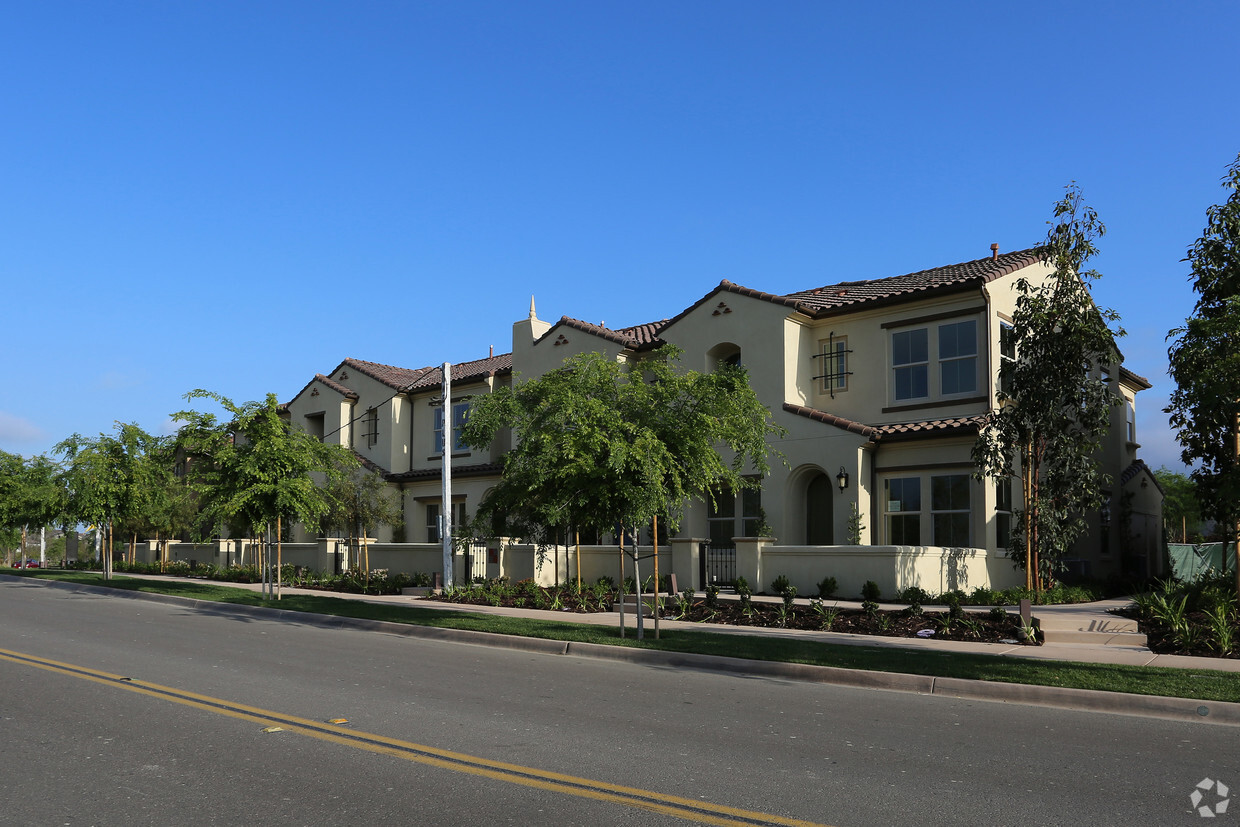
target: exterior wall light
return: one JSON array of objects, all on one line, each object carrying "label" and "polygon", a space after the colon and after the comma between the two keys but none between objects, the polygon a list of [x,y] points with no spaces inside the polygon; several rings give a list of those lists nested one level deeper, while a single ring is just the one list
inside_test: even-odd
[{"label": "exterior wall light", "polygon": [[841,466],[837,478],[840,491],[844,491],[848,488],[849,480],[849,476],[843,466]]}]

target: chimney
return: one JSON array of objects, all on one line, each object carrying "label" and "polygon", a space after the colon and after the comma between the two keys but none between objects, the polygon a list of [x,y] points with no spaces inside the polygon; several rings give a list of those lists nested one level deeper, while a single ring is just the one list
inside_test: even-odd
[{"label": "chimney", "polygon": [[991,255],[991,259],[997,261],[999,253],[999,243],[993,243],[990,245]]},{"label": "chimney", "polygon": [[489,350],[489,358],[493,358],[494,356],[494,348],[493,344],[491,344]]}]

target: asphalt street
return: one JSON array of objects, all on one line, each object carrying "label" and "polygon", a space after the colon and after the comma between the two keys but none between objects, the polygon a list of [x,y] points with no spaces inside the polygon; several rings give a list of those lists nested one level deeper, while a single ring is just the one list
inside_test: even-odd
[{"label": "asphalt street", "polygon": [[[823,823],[837,825],[947,824],[1200,824],[1189,795],[1206,778],[1240,788],[1240,750],[1233,727],[841,687],[431,641],[88,594],[8,579],[0,582],[0,825],[362,824],[366,823],[523,824]],[[1217,786],[1204,801],[1218,804]]]}]

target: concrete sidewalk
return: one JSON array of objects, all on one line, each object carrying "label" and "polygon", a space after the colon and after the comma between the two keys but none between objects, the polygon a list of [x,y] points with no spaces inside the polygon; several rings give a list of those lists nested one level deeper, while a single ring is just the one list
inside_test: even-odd
[{"label": "concrete sidewalk", "polygon": [[[339,629],[373,632],[459,644],[472,644],[553,655],[609,660],[667,668],[689,668],[717,672],[948,697],[956,699],[1036,705],[1080,711],[1141,716],[1185,722],[1240,726],[1240,703],[921,675],[672,652],[651,649],[514,636],[283,610],[277,600],[263,606],[231,604],[193,598],[52,581],[34,581],[33,585],[110,595],[118,598],[180,604],[214,614],[240,614]],[[756,636],[798,638],[874,648],[884,647],[1107,664],[1152,665],[1195,670],[1240,671],[1240,660],[1155,656],[1144,647],[1098,643],[1051,643],[1041,646],[985,644],[678,622],[663,620],[660,628]],[[411,596],[368,596],[300,589],[284,589],[282,593],[337,597],[377,604],[533,618],[570,623],[616,626],[619,617],[613,613],[585,614],[444,603]],[[1116,617],[1107,613],[1107,603],[1053,608],[1052,612],[1038,612],[1067,632],[1110,632]],[[183,582],[182,578],[148,575],[120,575],[145,579]],[[255,584],[220,584],[256,592],[262,588]],[[0,581],[29,580],[0,573]],[[648,634],[653,635],[653,620],[646,620]],[[840,600],[840,608],[861,605]],[[635,618],[626,616],[626,626],[632,628]]]},{"label": "concrete sidewalk", "polygon": [[[826,643],[883,648],[902,648],[927,651],[946,651],[985,655],[1115,665],[1150,666],[1240,673],[1240,659],[1197,657],[1154,654],[1145,645],[1145,636],[1139,633],[1135,621],[1111,613],[1129,603],[1125,597],[1091,603],[1033,607],[1033,615],[1039,619],[1047,639],[1043,645],[1000,644],[811,631],[660,620],[660,629],[706,631],[713,633],[818,640]],[[405,595],[377,596],[284,587],[282,593],[332,597],[373,603],[617,627],[617,613],[581,613],[452,603]],[[124,573],[120,577],[183,582],[185,578]],[[261,585],[209,581],[214,584],[259,592]],[[861,609],[860,601],[830,601],[840,609]],[[654,636],[654,620],[644,619],[645,634]],[[626,627],[636,630],[636,617],[632,613],[626,614]],[[779,602],[779,598],[754,596],[755,602]],[[901,610],[904,604],[881,604],[881,609]],[[966,607],[968,611],[985,612],[988,607]]]}]

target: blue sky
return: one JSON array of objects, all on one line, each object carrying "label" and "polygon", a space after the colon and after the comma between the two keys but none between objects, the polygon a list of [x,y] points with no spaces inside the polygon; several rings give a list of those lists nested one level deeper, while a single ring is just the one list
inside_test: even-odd
[{"label": "blue sky", "polygon": [[1155,383],[1137,402],[1142,454],[1153,465],[1179,465],[1166,420],[1166,334],[1192,311],[1184,252],[1202,230],[1206,207],[1225,198],[1219,179],[1240,148],[1235,49],[1240,3],[1163,3],[507,2],[0,3],[0,155],[4,160],[0,221],[6,380],[0,388],[0,449],[40,453],[71,433],[98,434],[120,419],[162,432],[187,391],[201,387],[244,401],[273,392],[283,401],[347,356],[409,367],[478,358],[510,348],[510,330],[535,294],[543,319],[566,314],[619,327],[675,315],[724,278],[770,292],[789,292],[844,280],[894,275],[1032,245],[1043,238],[1052,205],[1074,179],[1107,225],[1095,295],[1122,316],[1126,365]]}]

